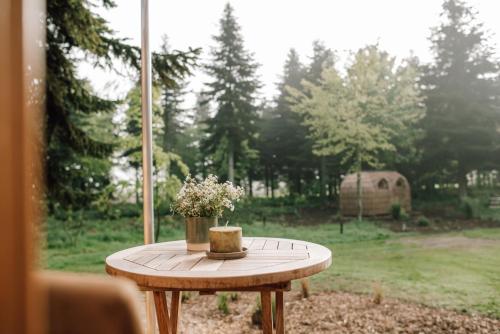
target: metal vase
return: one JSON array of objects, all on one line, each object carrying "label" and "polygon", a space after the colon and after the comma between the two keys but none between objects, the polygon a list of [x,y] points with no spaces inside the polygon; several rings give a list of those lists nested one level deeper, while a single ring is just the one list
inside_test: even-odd
[{"label": "metal vase", "polygon": [[218,217],[185,217],[187,251],[209,251],[210,247],[209,244],[209,229],[218,225]]}]

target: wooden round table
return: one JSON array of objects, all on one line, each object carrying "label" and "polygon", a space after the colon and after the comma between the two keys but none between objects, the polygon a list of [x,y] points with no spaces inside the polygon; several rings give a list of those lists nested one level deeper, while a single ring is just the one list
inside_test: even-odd
[{"label": "wooden round table", "polygon": [[[283,292],[290,290],[292,280],[310,276],[328,268],[331,263],[331,251],[320,245],[303,241],[286,239],[253,237],[255,238],[243,238],[243,246],[249,249],[248,254],[245,258],[233,260],[213,260],[207,258],[205,252],[187,252],[185,240],[139,246],[117,252],[106,258],[106,272],[111,275],[126,277],[135,281],[141,289],[153,292],[160,333],[177,333],[181,300],[180,295],[181,291],[198,291],[202,294],[210,294],[219,291],[255,291],[261,293],[263,333],[272,333],[273,329],[271,303],[271,292],[276,293],[276,333],[285,332]],[[172,291],[170,314],[168,310],[165,292]]]}]

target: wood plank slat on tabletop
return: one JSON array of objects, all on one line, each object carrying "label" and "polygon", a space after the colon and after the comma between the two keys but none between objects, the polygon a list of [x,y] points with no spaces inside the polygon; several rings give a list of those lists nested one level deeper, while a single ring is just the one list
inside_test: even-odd
[{"label": "wood plank slat on tabletop", "polygon": [[271,239],[266,239],[266,242],[263,249],[266,250],[276,250],[278,249],[278,245],[279,241]]},{"label": "wood plank slat on tabletop", "polygon": [[175,267],[180,263],[190,258],[193,258],[192,254],[184,254],[180,255],[176,255],[173,257],[165,261],[155,268],[157,270],[163,271],[167,271],[171,270]]},{"label": "wood plank slat on tabletop", "polygon": [[144,265],[153,260],[159,256],[161,255],[159,254],[148,254],[150,255],[145,255],[133,261],[130,261],[140,265]]},{"label": "wood plank slat on tabletop", "polygon": [[292,248],[292,244],[291,242],[283,241],[279,241],[278,248],[278,250],[291,250]]},{"label": "wood plank slat on tabletop", "polygon": [[290,261],[272,262],[273,261],[260,262],[262,261],[256,262],[249,262],[235,263],[231,263],[234,261],[225,261],[225,263],[220,266],[218,270],[221,271],[229,271],[233,270],[237,271],[242,270],[252,270],[279,265]]},{"label": "wood plank slat on tabletop", "polygon": [[294,242],[292,245],[292,249],[295,250],[307,250],[307,248],[305,244],[297,243]]},{"label": "wood plank slat on tabletop", "polygon": [[169,252],[171,253],[161,254],[157,257],[146,264],[146,265],[148,268],[155,269],[163,263],[167,261],[176,255],[175,253]]},{"label": "wood plank slat on tabletop", "polygon": [[250,248],[253,243],[255,239],[251,238],[252,239],[248,238],[244,238],[242,241],[242,247],[244,247],[248,249],[250,249]]},{"label": "wood plank slat on tabletop", "polygon": [[258,238],[260,239],[254,239],[254,240],[251,245],[250,244],[249,250],[258,250],[263,248],[265,243],[266,243],[266,239]]},{"label": "wood plank slat on tabletop", "polygon": [[203,251],[198,253],[196,253],[189,256],[172,269],[174,271],[188,271],[193,267],[206,256]]},{"label": "wood plank slat on tabletop", "polygon": [[202,260],[198,262],[195,266],[191,268],[191,271],[217,271],[224,262],[224,260],[214,260],[206,258],[203,258]]}]

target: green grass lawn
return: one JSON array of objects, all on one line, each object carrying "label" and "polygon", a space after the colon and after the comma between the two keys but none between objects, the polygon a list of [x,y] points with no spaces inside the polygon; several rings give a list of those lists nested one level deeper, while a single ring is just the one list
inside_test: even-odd
[{"label": "green grass lawn", "polygon": [[[312,278],[314,290],[339,290],[363,293],[371,293],[374,284],[381,284],[385,296],[394,297],[434,306],[445,307],[468,312],[478,312],[500,318],[500,228],[479,229],[440,234],[394,233],[371,222],[354,222],[346,224],[344,234],[340,236],[338,224],[325,224],[310,226],[291,226],[274,223],[263,224],[259,223],[243,226],[245,236],[271,236],[307,240],[325,245],[333,250],[333,264],[328,270]],[[86,222],[84,230],[74,246],[69,245],[61,222],[49,218],[42,261],[46,268],[69,271],[104,273],[104,258],[115,251],[142,243],[142,226],[140,220],[132,218],[108,221],[94,220]],[[162,226],[160,241],[183,239],[182,224],[171,222]]]}]

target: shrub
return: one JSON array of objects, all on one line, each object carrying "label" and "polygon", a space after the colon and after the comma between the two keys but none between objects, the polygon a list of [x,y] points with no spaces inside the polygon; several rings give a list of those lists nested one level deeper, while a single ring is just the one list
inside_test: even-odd
[{"label": "shrub", "polygon": [[465,216],[465,218],[470,219],[475,218],[478,216],[480,209],[480,204],[478,199],[468,197],[464,197],[466,198],[461,199],[461,207],[462,211]]},{"label": "shrub", "polygon": [[118,203],[114,205],[120,210],[121,217],[132,218],[140,217],[142,212],[142,206],[139,205],[134,203]]},{"label": "shrub", "polygon": [[399,202],[398,202],[391,204],[391,215],[394,220],[404,220],[408,219],[408,216],[404,209]]},{"label": "shrub", "polygon": [[391,215],[394,220],[399,220],[401,212],[401,207],[400,203],[393,203],[391,206]]},{"label": "shrub", "polygon": [[217,298],[217,302],[218,310],[222,312],[223,314],[227,315],[231,312],[229,312],[228,302],[228,298],[226,293],[220,293]]},{"label": "shrub", "polygon": [[406,221],[410,218],[409,216],[403,208],[401,211],[400,218],[400,220],[405,221]]},{"label": "shrub", "polygon": [[417,226],[422,227],[426,227],[430,226],[430,221],[424,216],[420,217],[419,217],[417,221]]},{"label": "shrub", "polygon": [[462,205],[462,209],[466,218],[469,219],[473,218],[474,216],[474,210],[472,206],[469,202],[463,202]]},{"label": "shrub", "polygon": [[183,291],[181,295],[181,302],[184,303],[190,300],[192,296],[191,293],[192,292],[187,291]]},{"label": "shrub", "polygon": [[230,293],[230,300],[233,301],[237,301],[239,300],[239,296],[237,292],[234,292]]}]

